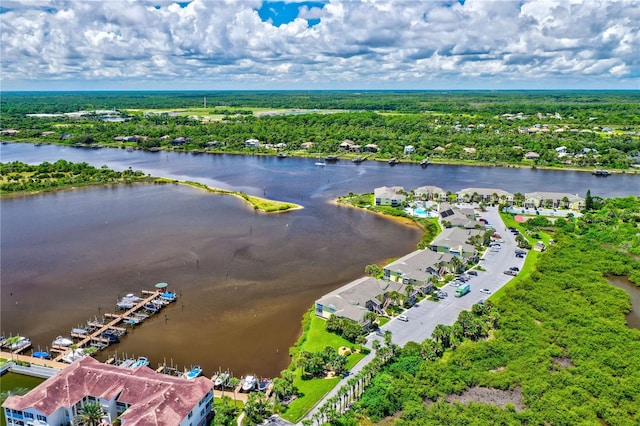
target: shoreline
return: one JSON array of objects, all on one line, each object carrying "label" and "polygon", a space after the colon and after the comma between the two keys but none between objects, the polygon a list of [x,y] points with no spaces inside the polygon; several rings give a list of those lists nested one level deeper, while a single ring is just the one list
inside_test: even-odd
[{"label": "shoreline", "polygon": [[[466,166],[478,167],[511,168],[524,168],[545,170],[568,171],[593,173],[595,166],[583,167],[564,167],[517,163],[494,163],[486,161],[465,160],[455,159],[443,159],[439,158],[433,159],[429,158],[429,163],[427,167],[433,165]],[[279,151],[267,152],[252,152],[199,149],[186,150],[164,149],[167,147],[158,147],[158,151],[154,152],[179,153],[198,155],[206,154],[215,155],[235,155],[258,156],[267,156],[276,157]],[[345,160],[350,160],[359,155],[352,153],[308,153],[299,151],[295,152],[287,152],[287,156],[291,158],[306,158],[313,159],[318,157],[318,154],[322,157],[329,155],[334,155]],[[627,169],[605,169],[612,174],[627,174],[636,175],[640,174],[640,168],[631,167]],[[73,145],[49,141],[44,144],[54,145],[68,147],[74,147],[80,149],[92,149],[94,146],[88,146],[76,147]],[[414,160],[398,159],[398,165],[407,164],[416,165],[420,165],[420,160]],[[127,145],[98,145],[95,146],[101,148],[120,149],[126,149]],[[388,162],[390,158],[370,158],[371,152],[367,157],[366,161],[384,162]],[[8,143],[43,144],[44,143],[39,141],[23,141],[1,141]],[[141,151],[155,153],[147,149],[128,146],[136,151]],[[282,160],[286,161],[286,157]]]}]

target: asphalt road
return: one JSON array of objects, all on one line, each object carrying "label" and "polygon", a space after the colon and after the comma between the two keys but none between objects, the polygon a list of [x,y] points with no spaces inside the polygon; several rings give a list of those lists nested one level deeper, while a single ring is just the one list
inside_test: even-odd
[{"label": "asphalt road", "polygon": [[[471,291],[463,297],[458,298],[454,296],[456,288],[451,283],[442,288],[449,296],[437,302],[425,300],[404,312],[409,321],[400,321],[396,317],[380,328],[384,332],[388,330],[392,333],[392,342],[402,347],[411,341],[419,343],[430,337],[437,324],[452,325],[463,310],[470,310],[473,304],[488,298],[514,277],[503,273],[511,267],[517,267],[522,269],[525,259],[515,257],[516,244],[515,237],[505,226],[500,217],[496,207],[487,207],[487,212],[477,212],[495,228],[495,232],[501,236],[503,241],[499,248],[487,249],[479,264],[484,270],[478,270],[478,276],[470,276]],[[325,401],[336,395],[338,391],[348,381],[346,377],[311,410],[305,418],[310,418]],[[375,350],[369,354],[351,369],[351,375],[355,375],[366,365],[375,358]],[[373,333],[368,336],[366,346],[372,349],[372,342],[377,339],[383,344],[383,337]],[[480,289],[488,289],[491,294],[480,293]]]}]

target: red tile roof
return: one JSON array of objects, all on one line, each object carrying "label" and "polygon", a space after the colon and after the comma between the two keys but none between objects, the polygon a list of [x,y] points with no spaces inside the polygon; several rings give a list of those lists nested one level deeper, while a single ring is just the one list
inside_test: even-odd
[{"label": "red tile roof", "polygon": [[151,425],[177,425],[195,407],[213,387],[213,383],[205,377],[189,380],[157,373],[148,367],[141,367],[130,369],[104,364],[90,357],[83,357],[23,396],[9,396],[2,407],[18,410],[25,410],[32,407],[49,416],[61,407],[71,407],[86,396],[118,401],[131,405],[120,418],[128,425],[146,426]]}]

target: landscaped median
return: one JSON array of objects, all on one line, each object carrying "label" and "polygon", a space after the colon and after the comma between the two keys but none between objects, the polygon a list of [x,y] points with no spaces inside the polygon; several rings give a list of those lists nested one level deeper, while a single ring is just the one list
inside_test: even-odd
[{"label": "landscaped median", "polygon": [[368,350],[326,330],[326,321],[317,317],[311,308],[305,315],[303,321],[303,332],[297,343],[290,351],[293,357],[290,369],[295,369],[294,385],[297,390],[298,397],[293,401],[281,415],[286,419],[293,422],[297,422],[308,412],[330,391],[339,383],[341,377],[327,377],[307,379],[303,378],[302,368],[298,366],[298,355],[303,352],[316,353],[324,351],[328,346],[340,352],[340,348],[347,348],[351,353],[347,356],[345,369],[349,370],[365,356],[363,352]]}]

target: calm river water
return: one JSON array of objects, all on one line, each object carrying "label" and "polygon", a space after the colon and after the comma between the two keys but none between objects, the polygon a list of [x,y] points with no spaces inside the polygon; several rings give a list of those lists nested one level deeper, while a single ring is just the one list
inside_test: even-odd
[{"label": "calm river water", "polygon": [[513,192],[556,191],[606,196],[640,195],[640,175],[617,175],[598,179],[587,173],[483,167],[389,165],[370,161],[359,165],[344,161],[317,168],[315,160],[253,156],[132,152],[115,149],[88,150],[47,145],[11,144],[0,146],[0,161],[53,162],[62,158],[121,170],[130,167],[152,175],[196,181],[212,186],[303,204],[305,209],[277,215],[258,214],[236,198],[209,194],[190,187],[169,185],[141,185],[86,189],[1,201],[1,326],[4,333],[28,335],[43,350],[58,335],[68,335],[70,329],[101,313],[114,311],[117,296],[149,288],[163,280],[181,295],[180,301],[137,328],[118,345],[100,355],[103,360],[114,352],[149,356],[153,367],[164,360],[183,366],[200,364],[208,376],[220,368],[230,370],[237,376],[248,374],[275,376],[289,364],[288,350],[299,334],[301,317],[318,297],[362,275],[364,266],[404,255],[413,250],[421,235],[416,228],[329,202],[337,196],[352,192],[370,192],[379,185],[401,185],[408,189],[432,184],[454,192],[466,187],[497,187]]}]

